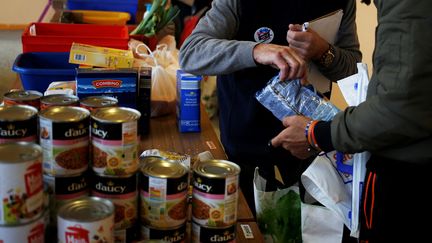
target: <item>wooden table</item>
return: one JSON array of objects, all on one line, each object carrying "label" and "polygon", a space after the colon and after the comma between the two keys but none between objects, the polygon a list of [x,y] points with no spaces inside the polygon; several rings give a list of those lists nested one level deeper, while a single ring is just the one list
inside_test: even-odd
[{"label": "wooden table", "polygon": [[[201,105],[201,132],[191,133],[180,133],[178,130],[175,114],[153,118],[150,119],[150,133],[141,137],[141,151],[152,149],[157,149],[195,156],[200,153],[206,151],[210,151],[215,159],[227,159],[226,155],[220,142],[203,107]],[[237,236],[236,242],[263,242],[262,235],[256,223],[253,215],[244,197],[240,190],[238,213]],[[241,227],[241,223],[249,226],[254,237],[252,238],[246,238]]]}]

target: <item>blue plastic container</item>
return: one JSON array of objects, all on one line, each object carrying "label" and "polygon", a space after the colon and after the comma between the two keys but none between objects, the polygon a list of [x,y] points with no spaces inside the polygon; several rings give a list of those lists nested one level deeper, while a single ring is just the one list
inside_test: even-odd
[{"label": "blue plastic container", "polygon": [[131,19],[127,22],[130,24],[134,24],[136,20],[136,15],[138,8],[138,0],[67,0],[67,9],[72,10],[91,10],[114,11],[127,12],[131,14]]},{"label": "blue plastic container", "polygon": [[76,69],[78,65],[69,63],[69,52],[30,52],[24,53],[18,55],[11,69],[19,74],[24,90],[36,90],[43,93],[51,82],[56,81],[68,81],[75,80],[76,76]]}]

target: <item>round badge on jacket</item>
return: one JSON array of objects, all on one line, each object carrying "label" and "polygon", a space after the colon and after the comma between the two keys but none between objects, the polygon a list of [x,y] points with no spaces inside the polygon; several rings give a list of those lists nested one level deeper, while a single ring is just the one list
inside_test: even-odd
[{"label": "round badge on jacket", "polygon": [[255,41],[259,43],[270,43],[274,38],[274,31],[267,27],[261,27],[255,31],[254,36]]}]

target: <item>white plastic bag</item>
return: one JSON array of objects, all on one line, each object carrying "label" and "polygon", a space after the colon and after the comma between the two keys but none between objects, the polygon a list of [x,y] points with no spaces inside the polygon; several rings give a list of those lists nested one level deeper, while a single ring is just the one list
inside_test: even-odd
[{"label": "white plastic bag", "polygon": [[176,73],[179,68],[178,57],[178,49],[170,49],[172,46],[169,40],[164,40],[167,43],[158,44],[155,50],[151,51],[149,47],[143,43],[133,40],[128,44],[132,50],[136,58],[135,57],[134,67],[152,67],[151,101],[151,117],[155,117],[168,114],[174,113],[176,109]]},{"label": "white plastic bag", "polygon": [[306,203],[301,202],[298,185],[274,191],[266,191],[266,180],[259,175],[257,167],[254,176],[254,192],[257,220],[258,224],[266,242],[271,243],[299,242],[312,243],[316,242],[325,243],[330,243],[341,242],[343,234],[343,221],[332,211],[322,206],[311,205]]}]

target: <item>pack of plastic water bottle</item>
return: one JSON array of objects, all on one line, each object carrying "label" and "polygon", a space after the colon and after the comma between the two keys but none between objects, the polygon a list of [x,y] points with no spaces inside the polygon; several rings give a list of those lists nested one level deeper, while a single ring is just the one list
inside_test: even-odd
[{"label": "pack of plastic water bottle", "polygon": [[318,92],[314,91],[312,86],[309,87],[301,85],[300,79],[281,81],[279,79],[279,75],[273,77],[264,88],[256,93],[256,99],[276,116],[281,121],[285,116],[298,115],[303,115],[311,118],[315,120],[322,120],[327,121],[332,119],[340,110]]}]

